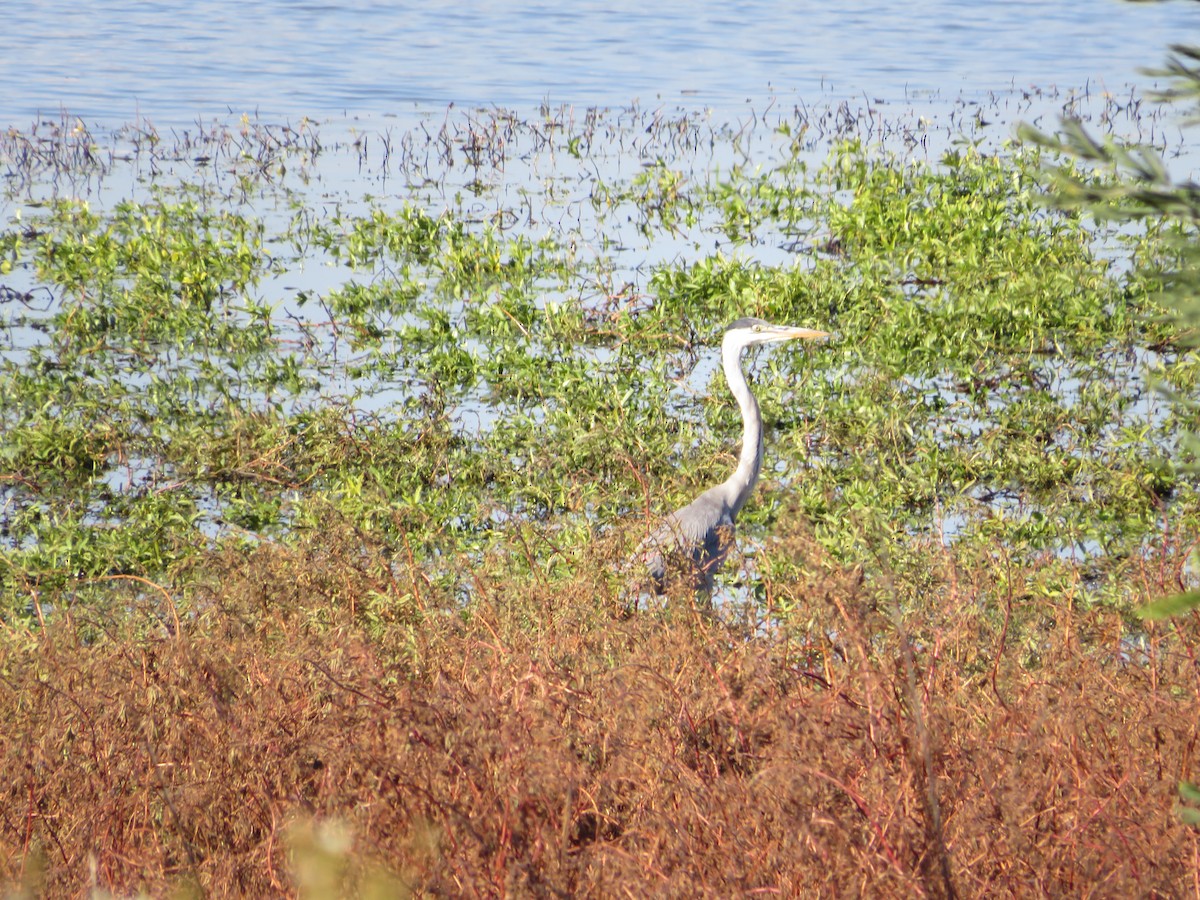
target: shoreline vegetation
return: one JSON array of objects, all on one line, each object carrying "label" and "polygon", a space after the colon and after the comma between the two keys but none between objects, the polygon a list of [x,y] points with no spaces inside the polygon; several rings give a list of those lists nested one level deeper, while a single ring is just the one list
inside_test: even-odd
[{"label": "shoreline vegetation", "polygon": [[[1127,223],[1048,202],[1063,178],[1103,194],[1121,176],[1010,138],[988,120],[1025,117],[1037,98],[1020,92],[951,106],[945,123],[861,107],[757,111],[738,124],[658,110],[453,111],[404,131],[234,122],[163,134],[144,122],[99,137],[68,116],[0,136],[0,755],[12,776],[0,791],[0,881],[19,894],[575,895],[1023,895],[1174,896],[1194,889],[1198,843],[1192,799],[1200,705],[1196,613],[1150,622],[1137,612],[1159,598],[1194,589],[1200,506],[1194,451],[1198,365],[1189,329],[1167,313],[1162,294],[1195,225],[1165,216]],[[629,608],[615,571],[657,516],[725,476],[737,457],[737,413],[714,362],[720,327],[743,314],[835,332],[836,340],[798,352],[765,352],[751,373],[765,418],[767,459],[709,621],[682,595]],[[1164,114],[1133,97],[1069,95],[1055,101],[1096,128],[1183,153]]]}]

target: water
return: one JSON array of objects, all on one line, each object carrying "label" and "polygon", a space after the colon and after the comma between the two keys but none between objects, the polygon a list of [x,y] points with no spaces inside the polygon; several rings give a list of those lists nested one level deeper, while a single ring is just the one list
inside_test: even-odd
[{"label": "water", "polygon": [[0,127],[26,128],[38,115],[75,114],[94,127],[147,119],[161,128],[245,114],[271,121],[410,115],[413,110],[445,108],[448,103],[530,109],[541,103],[620,107],[634,102],[714,109],[727,118],[749,101],[760,106],[774,96],[786,103],[861,98],[892,103],[946,99],[1033,86],[1117,91],[1153,83],[1137,69],[1162,64],[1169,43],[1200,36],[1200,4],[1080,0],[963,4],[948,0],[777,4],[751,0],[712,2],[482,2],[478,3],[290,2],[283,0],[80,4],[63,0],[18,0],[6,4],[0,51]]}]

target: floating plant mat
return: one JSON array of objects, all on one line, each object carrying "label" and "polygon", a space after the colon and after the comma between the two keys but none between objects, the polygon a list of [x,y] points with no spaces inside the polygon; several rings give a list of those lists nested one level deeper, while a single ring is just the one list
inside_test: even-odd
[{"label": "floating plant mat", "polygon": [[758,110],[727,124],[692,111],[543,109],[527,118],[504,110],[453,111],[400,125],[215,123],[161,135],[147,122],[98,138],[77,121],[48,122],[0,137],[7,195],[0,244],[0,574],[17,616],[36,613],[29,600],[116,575],[169,582],[219,546],[291,540],[336,518],[387,549],[453,603],[495,553],[509,572],[572,573],[597,540],[617,559],[648,519],[723,477],[736,455],[737,419],[714,359],[721,325],[744,314],[836,332],[827,346],[764,353],[752,370],[768,426],[766,483],[744,512],[743,545],[760,575],[806,564],[764,537],[804,529],[830,557],[853,566],[888,545],[890,566],[919,568],[930,540],[1060,559],[1062,579],[1084,577],[1098,592],[1120,594],[1122,568],[1171,536],[1196,533],[1196,481],[1179,469],[1179,435],[1194,427],[1193,413],[1154,388],[1161,381],[1186,396],[1195,391],[1195,362],[1176,353],[1173,330],[1156,315],[1157,265],[1171,254],[1158,228],[1120,229],[1047,208],[1041,184],[1052,159],[1008,140],[1015,118],[1082,113],[1102,127],[1137,129],[1169,151],[1181,149],[1166,123],[1129,98],[1013,95],[944,105],[939,117],[872,105]]}]

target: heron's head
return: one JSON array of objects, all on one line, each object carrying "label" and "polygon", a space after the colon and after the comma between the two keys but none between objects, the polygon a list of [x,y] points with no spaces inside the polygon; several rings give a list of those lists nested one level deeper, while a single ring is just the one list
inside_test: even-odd
[{"label": "heron's head", "polygon": [[735,346],[740,350],[754,345],[792,340],[813,340],[830,337],[829,333],[800,327],[775,325],[758,318],[748,317],[738,319],[727,326],[723,339],[723,346]]}]

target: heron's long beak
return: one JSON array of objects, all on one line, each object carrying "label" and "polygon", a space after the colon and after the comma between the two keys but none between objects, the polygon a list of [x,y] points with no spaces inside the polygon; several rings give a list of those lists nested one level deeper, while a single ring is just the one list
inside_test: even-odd
[{"label": "heron's long beak", "polygon": [[780,329],[777,340],[790,340],[794,339],[811,340],[823,339],[831,337],[831,334],[827,332],[797,327],[785,327]]}]

